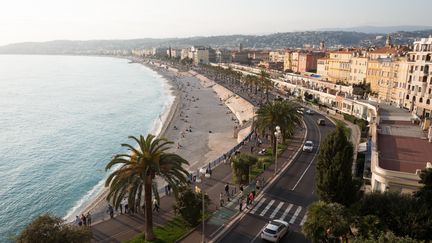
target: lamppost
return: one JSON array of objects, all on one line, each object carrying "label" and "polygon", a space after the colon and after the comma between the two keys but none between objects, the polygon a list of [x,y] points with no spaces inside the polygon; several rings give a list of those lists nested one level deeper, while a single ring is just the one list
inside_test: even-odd
[{"label": "lamppost", "polygon": [[277,170],[277,150],[278,146],[279,138],[281,134],[280,128],[281,127],[277,126],[275,128],[274,136],[275,134],[276,141],[275,152],[274,150],[275,156],[275,169],[274,173],[276,176]]},{"label": "lamppost", "polygon": [[200,189],[202,196],[202,241],[200,242],[204,243],[205,241],[205,202],[204,183],[204,179],[210,177],[210,174],[205,171],[205,169],[202,169],[197,172],[199,172],[199,176],[196,181],[198,183],[202,182],[201,183],[201,189]]}]

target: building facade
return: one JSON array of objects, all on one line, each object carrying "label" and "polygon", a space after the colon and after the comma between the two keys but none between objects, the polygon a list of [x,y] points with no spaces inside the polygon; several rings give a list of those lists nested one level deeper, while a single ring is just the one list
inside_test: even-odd
[{"label": "building facade", "polygon": [[422,117],[431,117],[432,107],[431,103],[432,97],[432,37],[428,37],[414,42],[414,47],[413,51],[409,53],[408,64],[408,71],[407,92],[405,99],[406,108],[418,115]]}]

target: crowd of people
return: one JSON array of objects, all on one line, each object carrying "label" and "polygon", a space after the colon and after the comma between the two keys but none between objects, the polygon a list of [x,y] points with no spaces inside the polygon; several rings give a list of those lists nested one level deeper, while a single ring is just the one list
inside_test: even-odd
[{"label": "crowd of people", "polygon": [[92,222],[91,215],[89,211],[86,215],[83,214],[82,213],[80,218],[77,214],[75,221],[75,225],[82,226],[88,226],[90,227]]}]

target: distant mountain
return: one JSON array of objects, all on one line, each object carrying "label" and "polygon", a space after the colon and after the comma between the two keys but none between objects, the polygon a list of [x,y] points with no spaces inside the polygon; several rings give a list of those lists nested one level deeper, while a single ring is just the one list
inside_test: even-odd
[{"label": "distant mountain", "polygon": [[321,31],[350,31],[366,33],[373,34],[379,33],[383,34],[394,33],[400,31],[413,31],[428,30],[432,29],[432,26],[424,26],[409,25],[405,26],[361,26],[345,28],[330,28],[318,29]]},{"label": "distant mountain", "polygon": [[[167,47],[180,48],[198,45],[210,46],[214,48],[237,48],[241,42],[245,48],[300,48],[307,44],[311,46],[318,46],[321,40],[325,41],[325,45],[330,48],[383,46],[386,38],[377,38],[377,36],[383,36],[387,33],[378,33],[374,34],[368,33],[349,31],[305,31],[301,32],[295,32],[277,33],[265,35],[236,35],[220,36],[158,39],[147,38],[143,39],[119,40],[101,40],[75,41],[61,40],[46,42],[29,42],[12,44],[0,47],[0,54],[103,54],[114,51],[118,51],[156,47]],[[400,31],[391,33],[394,44],[412,44],[415,39],[426,37],[432,34],[432,28],[431,30],[411,31]]]}]

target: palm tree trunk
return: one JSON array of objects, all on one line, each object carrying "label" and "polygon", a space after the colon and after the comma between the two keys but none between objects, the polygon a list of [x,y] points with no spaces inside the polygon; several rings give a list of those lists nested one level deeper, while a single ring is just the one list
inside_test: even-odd
[{"label": "palm tree trunk", "polygon": [[155,237],[153,231],[152,207],[153,206],[152,201],[152,182],[151,175],[148,175],[146,179],[144,187],[145,195],[145,216],[146,220],[145,225],[145,237],[146,241],[150,241],[155,239]]}]

